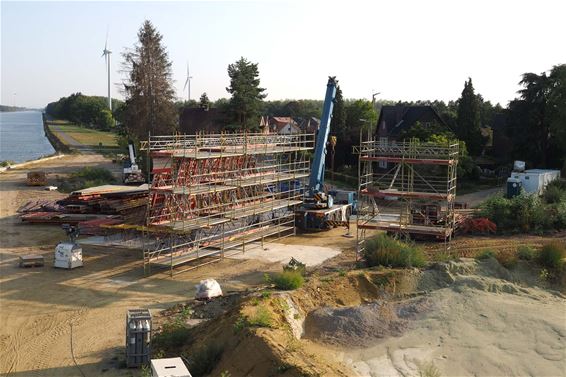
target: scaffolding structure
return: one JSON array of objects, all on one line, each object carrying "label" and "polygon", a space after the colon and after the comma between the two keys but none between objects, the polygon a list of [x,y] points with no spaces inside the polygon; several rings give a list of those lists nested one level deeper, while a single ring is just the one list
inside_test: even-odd
[{"label": "scaffolding structure", "polygon": [[[302,203],[302,189],[310,171],[309,153],[314,147],[314,134],[279,135],[275,134],[227,134],[151,136],[147,142],[142,143],[142,149],[147,151],[152,166],[143,258],[145,273],[150,272],[152,266],[170,268],[171,275],[212,262],[237,253],[244,252],[251,247],[263,246],[263,242],[295,234],[294,211],[296,206]],[[194,261],[186,268],[173,268]]]},{"label": "scaffolding structure", "polygon": [[376,139],[369,135],[364,142],[360,136],[360,145],[353,148],[355,153],[359,155],[358,178],[357,250],[359,255],[363,252],[368,231],[381,230],[403,237],[433,237],[444,241],[447,249],[454,232],[456,219],[454,207],[456,196],[456,187],[459,146],[457,140],[445,144],[439,143],[421,142],[416,139],[401,142]]}]

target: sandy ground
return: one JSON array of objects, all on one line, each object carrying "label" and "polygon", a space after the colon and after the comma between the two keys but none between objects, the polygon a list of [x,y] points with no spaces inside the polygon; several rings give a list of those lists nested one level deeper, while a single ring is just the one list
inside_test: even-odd
[{"label": "sandy ground", "polygon": [[373,346],[355,350],[350,349],[340,352],[338,357],[361,376],[388,377],[414,376],[432,365],[443,376],[566,376],[566,301],[564,296],[519,283],[494,261],[478,263],[492,265],[476,269],[474,259],[456,264],[456,270],[445,274],[450,277],[448,287],[435,290],[424,296],[434,307],[410,323],[409,328],[402,335],[375,341]]},{"label": "sandy ground", "polygon": [[308,267],[320,266],[323,262],[340,254],[340,249],[320,246],[294,245],[288,245],[274,242],[265,244],[263,249],[257,247],[243,254],[236,254],[229,259],[240,259],[247,260],[252,259],[270,262],[278,262],[282,264],[287,264],[293,258],[297,259]]},{"label": "sandy ground", "polygon": [[[0,228],[2,235],[0,242],[0,350],[0,374],[12,376],[81,376],[81,371],[87,376],[125,376],[138,375],[139,371],[118,368],[124,355],[126,309],[142,307],[157,311],[194,298],[194,285],[204,278],[216,278],[225,292],[240,290],[263,283],[263,272],[281,270],[280,258],[271,259],[227,260],[172,277],[163,272],[144,278],[140,251],[89,246],[83,246],[84,267],[72,270],[52,269],[53,251],[56,243],[67,238],[62,230],[54,225],[28,225],[20,223],[16,215],[17,208],[28,200],[61,198],[65,195],[25,186],[26,172],[39,169],[49,173],[50,184],[55,184],[56,177],[89,165],[105,166],[119,173],[120,167],[98,155],[70,155],[59,159],[0,174]],[[45,255],[46,266],[41,268],[23,269],[17,267],[18,255],[33,254]],[[326,245],[334,239],[342,242],[342,228],[324,235]],[[76,362],[79,367],[75,365],[71,351],[71,340]]]}]

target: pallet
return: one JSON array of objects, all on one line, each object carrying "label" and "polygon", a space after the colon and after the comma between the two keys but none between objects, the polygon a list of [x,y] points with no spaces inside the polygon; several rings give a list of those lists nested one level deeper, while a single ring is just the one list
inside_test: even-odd
[{"label": "pallet", "polygon": [[31,254],[33,255],[28,255],[20,256],[19,261],[19,267],[43,267],[44,265],[44,256],[42,255],[35,255]]}]

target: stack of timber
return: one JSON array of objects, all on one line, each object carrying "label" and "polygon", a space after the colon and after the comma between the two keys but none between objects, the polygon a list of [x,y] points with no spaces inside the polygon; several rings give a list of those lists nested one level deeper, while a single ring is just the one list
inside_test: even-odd
[{"label": "stack of timber", "polygon": [[68,197],[58,201],[34,201],[24,204],[19,210],[21,220],[26,223],[69,224],[78,224],[82,234],[101,234],[95,229],[103,225],[113,225],[122,223],[135,224],[143,224],[148,200],[148,185],[143,185],[138,187],[109,185],[104,185],[72,192]]}]

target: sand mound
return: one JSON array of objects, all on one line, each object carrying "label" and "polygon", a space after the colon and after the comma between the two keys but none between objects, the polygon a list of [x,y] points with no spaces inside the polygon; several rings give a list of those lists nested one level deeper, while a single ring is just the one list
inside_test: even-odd
[{"label": "sand mound", "polygon": [[566,376],[564,367],[566,360],[566,302],[562,295],[544,290],[532,284],[532,270],[530,278],[520,266],[511,270],[504,269],[494,258],[483,261],[465,260],[440,263],[421,273],[416,289],[424,293],[427,301],[433,303],[429,311],[416,309],[412,316],[403,316],[400,311],[404,303],[398,304],[395,313],[404,326],[398,328],[393,320],[393,330],[401,329],[400,333],[386,332],[378,339],[365,339],[363,351],[352,347],[353,343],[337,343],[345,346],[338,357],[359,376],[412,376],[421,374],[423,365],[434,364],[442,375],[455,376],[473,375],[484,376],[509,375]]},{"label": "sand mound", "polygon": [[305,336],[316,341],[350,347],[362,347],[374,343],[377,339],[401,335],[408,325],[408,320],[418,317],[430,308],[430,302],[422,297],[398,303],[392,303],[381,301],[353,307],[335,308],[323,308],[312,311],[307,317],[305,323]]}]

